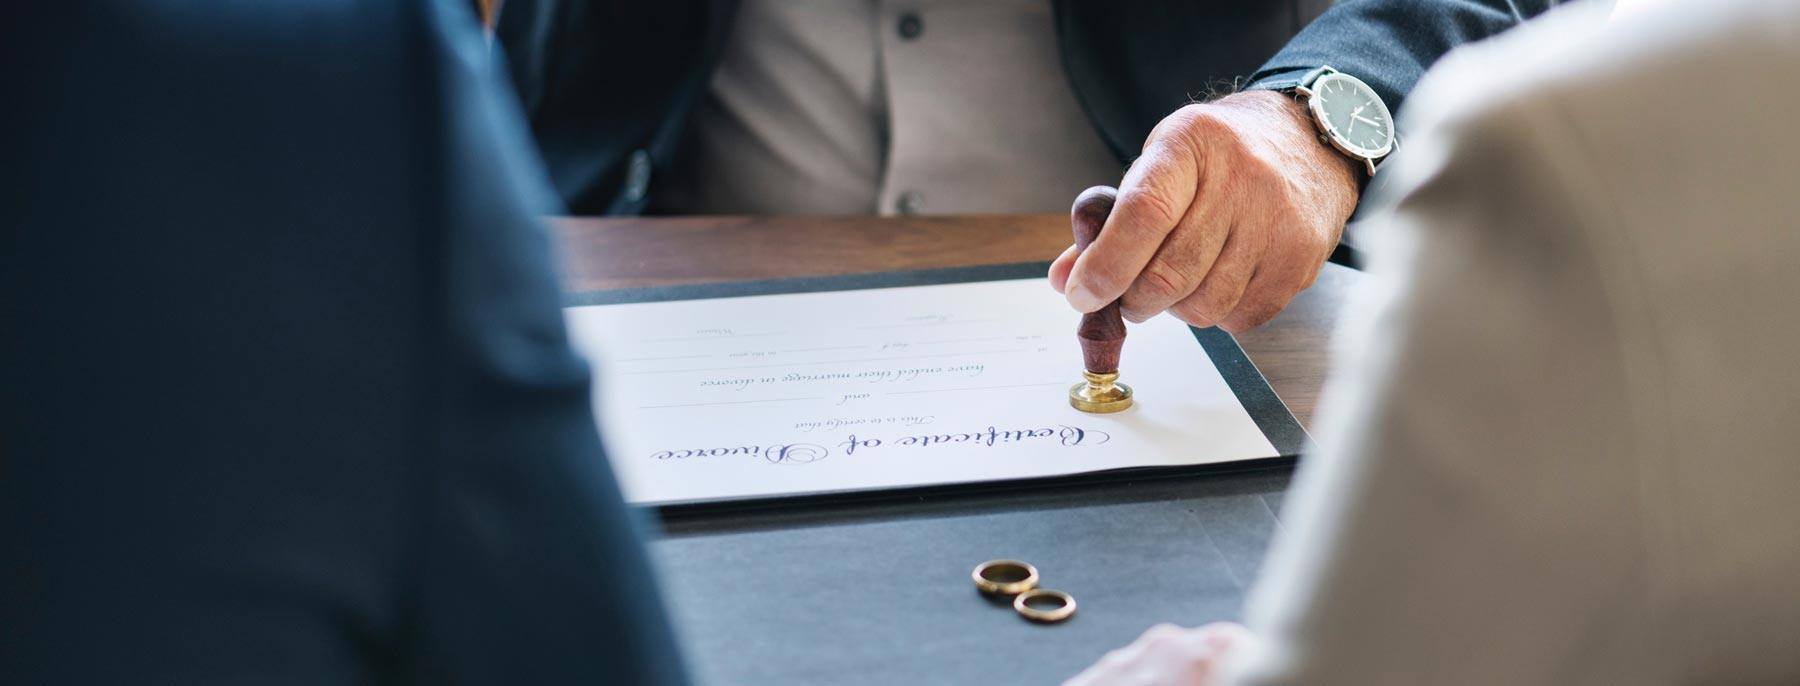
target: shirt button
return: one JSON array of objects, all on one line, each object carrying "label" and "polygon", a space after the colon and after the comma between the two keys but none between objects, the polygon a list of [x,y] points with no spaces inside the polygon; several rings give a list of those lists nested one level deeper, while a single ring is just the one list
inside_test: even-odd
[{"label": "shirt button", "polygon": [[915,39],[922,34],[923,28],[922,18],[916,14],[912,13],[908,13],[900,17],[897,27],[898,35],[905,40],[911,40]]},{"label": "shirt button", "polygon": [[914,191],[907,191],[900,194],[896,200],[896,211],[903,215],[917,215],[924,211],[924,198],[921,193]]},{"label": "shirt button", "polygon": [[652,172],[652,162],[650,154],[645,150],[640,149],[633,152],[629,159],[626,174],[624,193],[628,202],[638,202],[646,196]]}]

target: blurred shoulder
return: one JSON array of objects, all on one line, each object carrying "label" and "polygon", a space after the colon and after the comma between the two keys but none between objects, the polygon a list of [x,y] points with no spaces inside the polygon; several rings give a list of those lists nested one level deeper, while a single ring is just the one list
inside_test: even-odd
[{"label": "blurred shoulder", "polygon": [[[1667,127],[1683,113],[1735,106],[1755,94],[1757,84],[1772,91],[1775,84],[1793,82],[1800,69],[1800,4],[1785,0],[1710,0],[1706,2],[1662,1],[1638,11],[1625,11],[1629,3],[1580,2],[1565,5],[1504,35],[1462,47],[1445,56],[1421,82],[1410,101],[1403,128],[1417,130],[1461,122],[1517,107],[1552,106],[1584,114],[1598,108],[1613,108],[1621,114],[1607,126]],[[1652,100],[1660,104],[1652,111],[1629,111]],[[1577,118],[1573,125],[1587,129],[1591,123]],[[1713,95],[1724,96],[1725,102],[1706,100]]]},{"label": "blurred shoulder", "polygon": [[[1793,176],[1800,149],[1788,130],[1800,107],[1800,92],[1785,85],[1800,82],[1800,4],[1786,0],[1720,0],[1705,2],[1664,2],[1639,12],[1616,12],[1608,3],[1571,3],[1499,37],[1453,50],[1424,78],[1401,115],[1402,149],[1388,183],[1406,195],[1449,169],[1463,169],[1493,187],[1525,191],[1533,197],[1511,199],[1516,204],[1553,198],[1565,204],[1569,221],[1519,228],[1541,234],[1576,228],[1590,235],[1608,235],[1672,254],[1698,238],[1701,222],[1723,223],[1746,235],[1765,229],[1727,219],[1749,207],[1774,208],[1787,199],[1778,181]],[[1704,216],[1684,211],[1689,208],[1711,208]]]},{"label": "blurred shoulder", "polygon": [[481,49],[474,11],[447,0],[261,0],[252,3],[227,0],[194,0],[179,2],[134,2],[130,0],[73,0],[65,3],[30,3],[21,19],[34,24],[78,30],[86,40],[64,43],[68,48],[94,54],[155,51],[172,55],[208,55],[218,60],[210,66],[221,71],[290,62],[329,70],[334,64],[363,62],[372,67],[416,54],[421,47],[450,44],[466,53]]}]

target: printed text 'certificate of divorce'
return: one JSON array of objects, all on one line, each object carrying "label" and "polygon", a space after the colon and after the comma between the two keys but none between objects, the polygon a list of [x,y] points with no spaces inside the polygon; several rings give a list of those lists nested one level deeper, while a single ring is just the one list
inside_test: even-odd
[{"label": "printed text 'certificate of divorce'", "polygon": [[1129,328],[1119,379],[1135,388],[1135,407],[1114,415],[1085,414],[1069,406],[1068,387],[1080,381],[1082,355],[1074,332],[1078,318],[1039,278],[908,287],[575,307],[565,310],[573,339],[599,370],[595,399],[612,461],[629,502],[659,505],[1056,476],[1122,468],[1191,465],[1278,455],[1185,325],[1166,316]]}]

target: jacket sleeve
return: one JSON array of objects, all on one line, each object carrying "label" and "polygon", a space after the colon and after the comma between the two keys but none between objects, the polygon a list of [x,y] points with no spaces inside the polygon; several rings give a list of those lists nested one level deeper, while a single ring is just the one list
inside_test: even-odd
[{"label": "jacket sleeve", "polygon": [[1349,0],[1339,3],[1316,18],[1252,76],[1250,89],[1285,89],[1297,86],[1302,75],[1325,64],[1369,83],[1396,114],[1425,71],[1442,56],[1459,45],[1496,35],[1552,8],[1558,0]]},{"label": "jacket sleeve", "polygon": [[[436,46],[433,74],[441,106],[426,114],[438,152],[423,165],[436,173],[422,204],[428,224],[444,228],[426,248],[437,268],[437,311],[430,314],[435,396],[421,411],[421,423],[435,443],[418,471],[421,512],[412,644],[407,671],[414,681],[429,683],[682,683],[682,667],[633,514],[624,507],[592,418],[589,369],[568,344],[546,235],[534,216],[553,204],[513,105],[483,73],[484,51],[472,26],[445,32],[460,39]],[[459,19],[439,13],[439,23]]]},{"label": "jacket sleeve", "polygon": [[496,47],[507,61],[512,81],[553,186],[570,214],[634,215],[645,211],[652,189],[671,171],[687,114],[696,105],[718,56],[734,5],[731,0],[620,2],[612,0],[506,0],[501,7],[495,31]]}]

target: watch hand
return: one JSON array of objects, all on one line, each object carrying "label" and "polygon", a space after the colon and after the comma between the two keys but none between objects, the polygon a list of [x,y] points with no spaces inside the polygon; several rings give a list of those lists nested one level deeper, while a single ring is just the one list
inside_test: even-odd
[{"label": "watch hand", "polygon": [[1350,115],[1353,118],[1346,129],[1346,134],[1353,132],[1357,119],[1363,119],[1359,114],[1368,106],[1368,102],[1354,108]]},{"label": "watch hand", "polygon": [[1381,122],[1361,116],[1361,115],[1353,113],[1352,116],[1353,119],[1362,121],[1379,128],[1382,127]]}]

